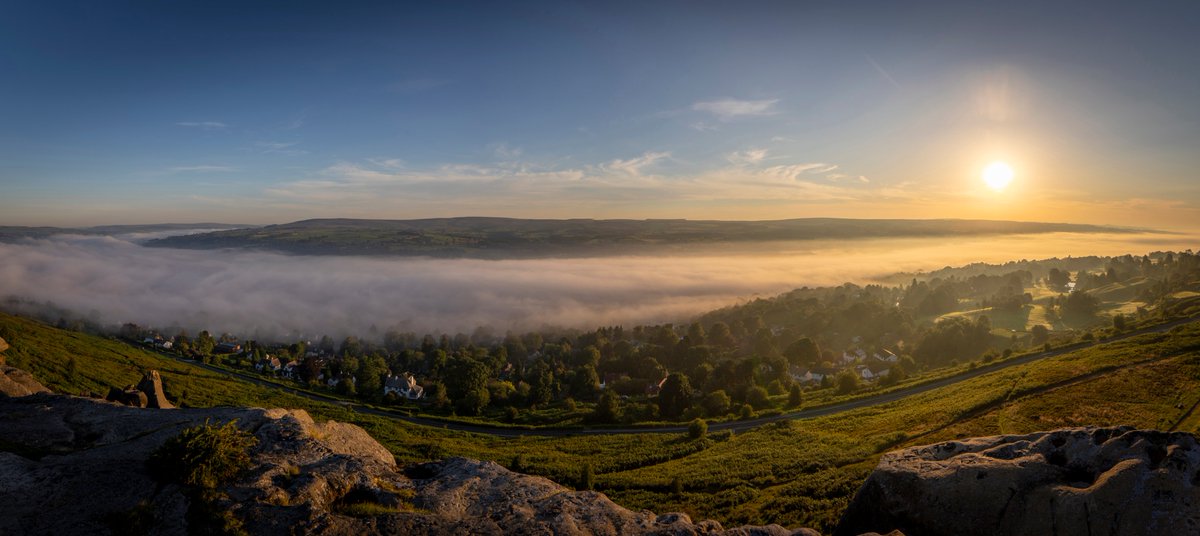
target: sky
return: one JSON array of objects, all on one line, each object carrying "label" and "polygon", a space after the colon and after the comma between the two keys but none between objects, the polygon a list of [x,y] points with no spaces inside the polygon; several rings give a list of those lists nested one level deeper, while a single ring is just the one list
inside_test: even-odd
[{"label": "sky", "polygon": [[[567,2],[69,2],[8,0],[0,28],[0,225],[84,225],[176,222],[279,223],[317,217],[406,218],[461,216],[736,219],[821,217],[985,218],[1110,224],[1191,230],[1200,219],[1200,2],[1048,2]],[[988,187],[979,174],[996,160],[1010,165],[1014,180],[1000,192]]]}]

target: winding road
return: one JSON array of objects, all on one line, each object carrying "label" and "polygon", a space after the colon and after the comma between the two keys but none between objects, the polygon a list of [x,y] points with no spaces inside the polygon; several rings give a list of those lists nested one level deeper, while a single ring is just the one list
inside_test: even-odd
[{"label": "winding road", "polygon": [[[1076,344],[1044,352],[1030,354],[980,367],[955,375],[872,396],[760,418],[712,423],[708,428],[710,432],[723,431],[741,432],[775,422],[808,419],[889,403],[1011,367],[1126,339],[1143,334],[1165,332],[1177,326],[1200,321],[1200,317],[1188,317],[1126,332],[1108,339]],[[198,367],[262,386],[276,388],[294,395],[321,402],[332,403],[350,408],[356,412],[384,417],[413,424],[458,431],[502,437],[596,435],[663,433],[687,433],[687,425],[586,428],[512,428],[443,420],[427,417],[416,417],[298,389],[244,372],[227,369],[186,359],[159,351],[160,355]]]}]

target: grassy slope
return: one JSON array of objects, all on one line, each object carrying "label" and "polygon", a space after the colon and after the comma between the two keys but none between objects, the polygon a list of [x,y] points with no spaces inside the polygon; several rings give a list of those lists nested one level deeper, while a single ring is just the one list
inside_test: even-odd
[{"label": "grassy slope", "polygon": [[[728,524],[745,522],[811,526],[828,530],[881,453],[898,447],[973,435],[1027,432],[1064,426],[1121,424],[1195,431],[1200,421],[1200,326],[1193,324],[1166,334],[1152,334],[997,372],[894,403],[824,418],[771,425],[732,437],[724,434],[693,442],[677,435],[601,436],[558,438],[532,437],[515,440],[473,436],[391,422],[238,382],[109,340],[57,330],[28,320],[0,314],[0,333],[14,345],[7,354],[10,363],[27,369],[49,386],[61,392],[96,391],[136,381],[142,367],[162,370],[167,391],[192,406],[225,404],[306,407],[317,416],[359,423],[406,462],[459,454],[508,464],[520,454],[526,470],[571,484],[585,462],[595,465],[599,489],[626,507],[668,511],[679,510]],[[74,378],[68,376],[66,362],[74,355],[78,371]],[[683,491],[678,495],[671,489],[676,478]]]}]

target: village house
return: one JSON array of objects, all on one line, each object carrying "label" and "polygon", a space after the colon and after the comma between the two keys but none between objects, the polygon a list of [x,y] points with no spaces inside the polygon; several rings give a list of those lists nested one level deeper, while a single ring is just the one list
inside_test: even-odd
[{"label": "village house", "polygon": [[417,383],[415,377],[410,374],[406,373],[402,375],[392,375],[388,376],[384,383],[383,391],[385,396],[393,393],[400,397],[415,400],[422,398],[424,391],[422,386]]},{"label": "village house", "polygon": [[281,361],[276,357],[268,355],[259,361],[254,365],[255,369],[260,372],[268,371],[274,373],[278,373],[282,367]]}]

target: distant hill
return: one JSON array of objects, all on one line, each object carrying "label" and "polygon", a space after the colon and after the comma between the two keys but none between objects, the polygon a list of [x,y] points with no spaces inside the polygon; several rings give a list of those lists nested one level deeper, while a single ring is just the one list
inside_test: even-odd
[{"label": "distant hill", "polygon": [[165,223],[163,224],[124,225],[114,225],[74,228],[51,227],[43,226],[36,227],[20,226],[0,226],[0,242],[7,242],[24,238],[44,238],[49,236],[62,234],[101,235],[110,235],[140,233],[151,233],[171,231],[228,229],[244,228],[249,226],[244,225],[217,223]]},{"label": "distant hill", "polygon": [[463,217],[406,220],[315,219],[255,228],[237,229],[163,238],[147,242],[147,246],[198,249],[257,249],[309,255],[382,255],[489,258],[585,255],[681,250],[696,245],[827,239],[958,236],[1065,232],[1088,233],[1143,232],[1127,229],[1095,225],[979,220],[906,220],[814,218],[765,221],[536,219]]}]

